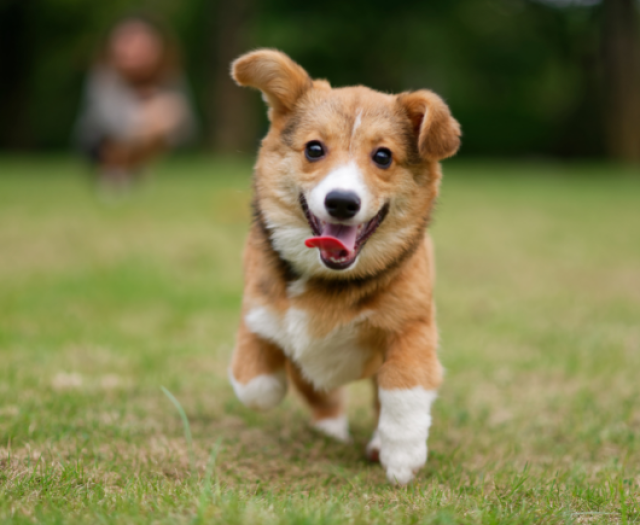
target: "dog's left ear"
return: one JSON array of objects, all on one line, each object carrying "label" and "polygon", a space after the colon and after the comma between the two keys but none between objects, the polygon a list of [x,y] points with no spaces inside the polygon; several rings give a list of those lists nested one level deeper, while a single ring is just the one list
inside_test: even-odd
[{"label": "dog's left ear", "polygon": [[312,79],[304,69],[285,54],[279,51],[271,49],[260,49],[241,56],[231,64],[231,76],[241,86],[250,86],[260,90],[271,109],[269,116],[285,115],[292,110],[298,100],[305,92],[313,87]]},{"label": "dog's left ear", "polygon": [[412,122],[414,133],[417,139],[418,150],[421,156],[429,160],[437,161],[454,155],[459,148],[461,132],[459,123],[453,118],[447,105],[439,96],[428,90],[421,90],[398,95],[397,102]]}]

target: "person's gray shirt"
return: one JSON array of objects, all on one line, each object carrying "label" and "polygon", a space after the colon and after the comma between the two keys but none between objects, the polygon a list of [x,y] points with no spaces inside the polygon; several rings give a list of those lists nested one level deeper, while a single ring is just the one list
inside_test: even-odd
[{"label": "person's gray shirt", "polygon": [[[82,109],[75,128],[75,140],[82,149],[91,151],[105,139],[109,139],[126,141],[131,139],[135,128],[135,121],[141,102],[135,91],[114,71],[108,67],[98,66],[90,72],[86,84]],[[168,138],[172,146],[184,144],[195,135],[196,129],[195,120],[184,81],[180,78],[164,84],[159,89],[182,98],[186,112],[183,122]]]}]

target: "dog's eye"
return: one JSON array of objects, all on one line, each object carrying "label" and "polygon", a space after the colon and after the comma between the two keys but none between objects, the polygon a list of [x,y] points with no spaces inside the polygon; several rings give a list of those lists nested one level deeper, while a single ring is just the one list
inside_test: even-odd
[{"label": "dog's eye", "polygon": [[321,142],[317,141],[311,141],[306,144],[305,149],[305,155],[308,160],[313,161],[317,160],[321,158],[325,155],[325,149]]},{"label": "dog's eye", "polygon": [[378,148],[374,153],[372,157],[373,161],[381,168],[387,168],[390,166],[392,159],[392,154],[390,150],[386,148]]}]

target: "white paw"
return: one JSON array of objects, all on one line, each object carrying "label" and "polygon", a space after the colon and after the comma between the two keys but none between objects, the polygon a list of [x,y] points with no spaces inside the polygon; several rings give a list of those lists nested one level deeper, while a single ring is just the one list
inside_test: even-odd
[{"label": "white paw", "polygon": [[385,443],[383,438],[383,443],[380,450],[380,461],[385,470],[388,479],[391,483],[399,485],[405,485],[412,481],[417,471],[426,464],[427,452],[426,441],[415,441],[395,440]]},{"label": "white paw", "polygon": [[431,423],[430,410],[431,405],[436,397],[436,391],[428,391],[420,387],[415,387],[410,389],[395,389],[391,390],[379,389],[379,397],[381,405],[381,410],[377,432],[380,442],[380,461],[386,472],[388,480],[394,484],[405,485],[413,479],[417,471],[426,463],[427,455],[427,442],[429,428]]},{"label": "white paw", "polygon": [[287,388],[287,381],[286,374],[284,370],[278,372],[274,374],[268,374],[258,375],[245,384],[242,384],[235,380],[231,370],[229,370],[229,379],[232,385],[237,398],[247,407],[258,410],[267,410],[274,407],[279,404],[286,394]]},{"label": "white paw", "polygon": [[366,448],[366,456],[369,461],[376,462],[380,462],[380,454],[381,442],[377,429],[373,434],[373,435]]},{"label": "white paw", "polygon": [[414,479],[415,475],[415,471],[405,468],[400,468],[388,467],[386,471],[387,478],[392,484],[400,486],[404,486],[410,483]]},{"label": "white paw", "polygon": [[344,415],[334,418],[327,418],[316,421],[312,424],[313,428],[327,436],[344,443],[347,443],[351,441],[348,425],[348,418]]}]

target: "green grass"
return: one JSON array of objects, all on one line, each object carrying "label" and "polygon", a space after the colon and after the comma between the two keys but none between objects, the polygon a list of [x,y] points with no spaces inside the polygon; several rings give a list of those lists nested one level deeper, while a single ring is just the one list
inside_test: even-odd
[{"label": "green grass", "polygon": [[[332,443],[310,431],[305,410],[293,394],[274,412],[258,415],[240,406],[226,381],[226,370],[241,302],[240,254],[250,218],[250,160],[180,159],[159,166],[154,180],[119,204],[105,204],[95,196],[79,165],[63,158],[0,158],[0,521],[7,523],[177,523],[282,524],[639,523],[640,515],[640,176],[612,166],[447,162],[443,191],[433,228],[438,264],[437,301],[446,379],[435,407],[428,465],[408,489],[388,486],[381,468],[364,461],[363,449],[372,430],[369,384],[355,384],[349,394],[354,445]],[[189,449],[180,413],[160,387],[174,395],[187,416],[193,445]]]}]

